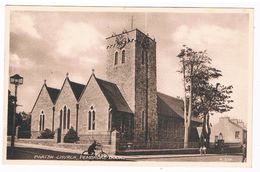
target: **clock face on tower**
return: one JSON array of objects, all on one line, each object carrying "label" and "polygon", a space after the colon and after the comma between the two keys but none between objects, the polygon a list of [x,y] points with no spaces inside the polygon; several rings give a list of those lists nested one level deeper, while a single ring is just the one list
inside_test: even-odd
[{"label": "clock face on tower", "polygon": [[122,49],[126,44],[126,37],[125,39],[124,35],[120,34],[122,35],[118,35],[115,40],[117,48]]}]

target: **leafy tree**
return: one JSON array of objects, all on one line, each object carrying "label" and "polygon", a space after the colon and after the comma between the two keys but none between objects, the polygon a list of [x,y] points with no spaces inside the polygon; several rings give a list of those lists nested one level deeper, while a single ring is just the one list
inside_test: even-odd
[{"label": "leafy tree", "polygon": [[184,125],[185,129],[184,140],[184,148],[188,147],[188,141],[190,129],[191,116],[202,116],[203,120],[203,131],[202,136],[206,138],[207,142],[209,142],[210,129],[209,116],[209,112],[224,112],[228,111],[233,108],[227,104],[231,103],[230,97],[232,86],[224,86],[217,83],[216,86],[210,83],[211,79],[216,79],[222,76],[221,71],[217,69],[210,66],[212,60],[208,56],[206,51],[195,51],[183,44],[183,47],[177,57],[180,59],[181,68],[178,72],[183,75],[184,97]]}]

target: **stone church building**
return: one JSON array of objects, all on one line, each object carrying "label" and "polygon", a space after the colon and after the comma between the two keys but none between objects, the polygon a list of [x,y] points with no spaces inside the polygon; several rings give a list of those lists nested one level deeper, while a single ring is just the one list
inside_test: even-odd
[{"label": "stone church building", "polygon": [[[148,144],[157,146],[161,143],[161,147],[181,147],[183,144],[184,128],[183,119],[183,104],[182,100],[157,92],[156,67],[156,41],[137,29],[126,31],[119,34],[106,38],[106,48],[107,52],[106,67],[106,75],[107,81],[95,76],[94,71],[90,77],[86,84],[82,84],[70,81],[68,73],[60,89],[48,87],[45,80],[31,112],[32,116],[32,122],[31,126],[32,138],[38,138],[40,131],[47,128],[55,132],[56,138],[58,134],[58,141],[62,142],[64,136],[67,132],[69,128],[73,127],[77,132],[80,138],[80,142],[89,142],[95,139],[100,142],[109,143],[111,132],[115,130],[119,133],[122,145],[130,142],[137,147],[144,147]],[[196,127],[201,124],[200,120],[192,117],[192,126]],[[198,137],[196,130],[194,130],[193,139]],[[60,131],[59,135],[56,131]]]}]

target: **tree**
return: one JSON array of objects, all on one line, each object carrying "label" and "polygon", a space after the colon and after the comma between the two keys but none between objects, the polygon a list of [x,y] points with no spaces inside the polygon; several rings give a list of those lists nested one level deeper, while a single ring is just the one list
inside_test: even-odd
[{"label": "tree", "polygon": [[208,84],[202,85],[194,86],[196,90],[196,94],[194,94],[193,107],[194,107],[193,112],[194,115],[199,115],[201,116],[203,120],[202,127],[202,131],[201,135],[204,142],[205,139],[205,147],[209,147],[210,136],[211,132],[210,117],[210,115],[213,115],[215,111],[216,112],[221,113],[229,111],[233,108],[233,107],[229,104],[233,102],[230,95],[232,92],[232,86],[226,86],[219,84],[221,83],[212,84],[206,83]]},{"label": "tree", "polygon": [[177,71],[183,74],[184,100],[183,99],[184,105],[184,125],[185,129],[184,134],[184,148],[188,148],[188,142],[190,127],[192,112],[193,89],[193,83],[195,78],[196,80],[196,76],[199,72],[205,65],[207,62],[208,64],[210,59],[205,56],[204,55],[205,52],[199,52],[194,51],[190,48],[185,45],[183,45],[184,48],[180,50],[182,51],[176,56],[180,59],[181,69],[181,70]]},{"label": "tree", "polygon": [[232,86],[226,87],[217,83],[215,86],[209,82],[213,79],[216,79],[222,76],[221,71],[217,69],[210,66],[212,60],[208,56],[206,51],[195,51],[183,44],[183,47],[177,57],[180,59],[181,68],[178,72],[182,73],[183,77],[184,95],[184,125],[185,129],[184,140],[184,148],[188,148],[188,141],[190,129],[191,120],[191,116],[203,116],[203,129],[202,136],[206,136],[205,137],[208,143],[209,141],[210,130],[209,115],[210,112],[218,112],[223,113],[233,108],[227,104],[232,103],[229,94],[233,93],[231,92]]}]

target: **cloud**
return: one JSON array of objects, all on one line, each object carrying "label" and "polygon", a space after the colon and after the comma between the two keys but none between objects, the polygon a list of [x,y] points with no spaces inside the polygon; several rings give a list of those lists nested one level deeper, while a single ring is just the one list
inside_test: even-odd
[{"label": "cloud", "polygon": [[41,39],[42,38],[41,36],[35,27],[34,19],[29,15],[19,13],[15,13],[11,16],[11,20],[10,27],[11,25],[10,31],[16,33],[24,33],[32,37],[37,39]]},{"label": "cloud", "polygon": [[[244,35],[237,31],[228,28],[224,28],[216,25],[209,25],[203,24],[205,25],[200,25],[196,27],[189,27],[186,25],[180,25],[172,35],[173,40],[178,44],[183,45],[181,44],[185,44],[191,47],[202,49],[206,49],[209,47],[219,47],[219,46],[227,48],[236,46],[241,42]],[[225,45],[227,46],[222,46]]]},{"label": "cloud", "polygon": [[[101,47],[103,46],[104,38],[94,27],[86,23],[80,22],[74,23],[76,22],[66,22],[63,26],[61,30],[56,34],[57,44],[56,51],[63,56],[70,58],[74,58],[76,56],[80,56],[93,55],[93,51],[96,52],[100,51]],[[90,58],[92,57],[87,57]]]},{"label": "cloud", "polygon": [[23,69],[29,69],[33,64],[33,62],[26,58],[22,58],[20,57],[16,54],[10,54],[10,67],[18,68]]}]

